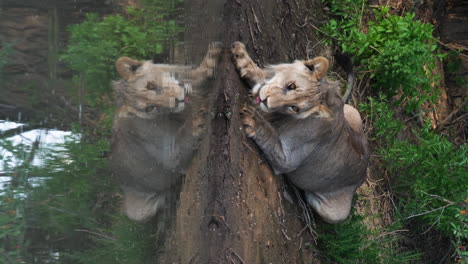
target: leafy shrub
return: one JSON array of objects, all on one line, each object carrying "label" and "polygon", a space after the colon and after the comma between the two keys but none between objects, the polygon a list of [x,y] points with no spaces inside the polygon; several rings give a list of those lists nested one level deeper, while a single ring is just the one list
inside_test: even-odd
[{"label": "leafy shrub", "polygon": [[437,48],[436,39],[432,36],[433,25],[422,23],[414,19],[414,13],[409,13],[404,16],[390,15],[388,6],[373,10],[373,19],[366,24],[363,23],[364,1],[340,1],[332,0],[332,13],[340,18],[332,19],[323,30],[336,39],[341,45],[343,52],[353,55],[357,63],[362,66],[362,70],[370,72],[370,76],[374,81],[373,87],[384,92],[391,97],[401,92],[401,98],[397,103],[403,102],[407,107],[407,111],[417,111],[425,101],[433,101],[437,98],[434,86],[439,77],[432,74],[436,66],[436,55],[443,57],[439,54],[434,54]]}]

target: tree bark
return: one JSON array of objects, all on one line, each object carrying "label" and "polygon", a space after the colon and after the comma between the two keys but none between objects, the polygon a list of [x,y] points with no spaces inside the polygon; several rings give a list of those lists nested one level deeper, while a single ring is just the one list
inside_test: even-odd
[{"label": "tree bark", "polygon": [[[301,220],[303,213],[297,202],[291,189],[285,184],[282,175],[275,175],[252,141],[245,136],[240,123],[239,111],[241,106],[249,103],[247,85],[240,78],[231,60],[230,43],[237,41],[243,41],[254,58],[261,64],[269,63],[290,62],[295,59],[304,59],[323,53],[323,48],[319,43],[314,27],[318,26],[317,21],[322,21],[320,1],[292,0],[278,2],[273,0],[263,1],[243,1],[229,0],[213,14],[203,14],[207,21],[212,15],[214,21],[223,13],[222,22],[216,29],[211,24],[195,25],[190,28],[200,30],[191,33],[193,45],[206,49],[207,35],[215,37],[220,36],[225,48],[219,59],[219,65],[211,94],[208,111],[212,117],[208,126],[208,134],[185,177],[176,213],[174,229],[169,238],[165,252],[156,263],[318,263],[310,246],[314,242],[305,222]],[[193,1],[188,10],[198,10],[211,1]],[[203,20],[191,19],[206,24]]]}]

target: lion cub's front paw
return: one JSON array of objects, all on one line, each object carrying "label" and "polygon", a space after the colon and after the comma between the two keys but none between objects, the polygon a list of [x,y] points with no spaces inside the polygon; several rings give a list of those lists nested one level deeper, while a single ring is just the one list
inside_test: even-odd
[{"label": "lion cub's front paw", "polygon": [[234,56],[234,58],[243,57],[244,54],[245,56],[246,51],[245,46],[242,42],[236,41],[231,44],[231,51]]},{"label": "lion cub's front paw", "polygon": [[254,137],[256,134],[256,129],[255,131],[256,125],[256,110],[251,106],[244,106],[241,110],[241,122],[244,128],[245,134],[249,137]]},{"label": "lion cub's front paw", "polygon": [[249,63],[250,59],[246,51],[245,46],[243,43],[239,42],[233,42],[231,46],[231,52],[233,55],[234,62],[236,67],[240,72],[242,77],[244,77],[246,73],[247,73],[245,68],[249,66]]}]

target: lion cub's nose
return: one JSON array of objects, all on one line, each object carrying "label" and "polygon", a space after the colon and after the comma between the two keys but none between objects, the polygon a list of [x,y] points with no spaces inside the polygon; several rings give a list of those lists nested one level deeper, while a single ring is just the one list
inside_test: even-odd
[{"label": "lion cub's nose", "polygon": [[262,100],[260,96],[257,96],[256,99],[256,103],[258,104],[262,103],[266,104],[266,102],[268,98],[268,96],[264,99]]}]

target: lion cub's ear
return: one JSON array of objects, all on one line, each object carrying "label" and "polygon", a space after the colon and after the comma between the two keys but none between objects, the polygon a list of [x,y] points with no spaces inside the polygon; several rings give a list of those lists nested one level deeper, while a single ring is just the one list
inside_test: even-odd
[{"label": "lion cub's ear", "polygon": [[116,69],[117,71],[123,79],[128,80],[132,78],[135,74],[135,72],[143,63],[139,61],[131,59],[132,58],[126,57],[120,57],[116,62]]},{"label": "lion cub's ear", "polygon": [[329,66],[329,60],[324,57],[316,57],[316,58],[304,62],[305,66],[311,71],[312,76],[313,76],[318,80],[319,80],[324,76],[325,76],[328,70]]}]

